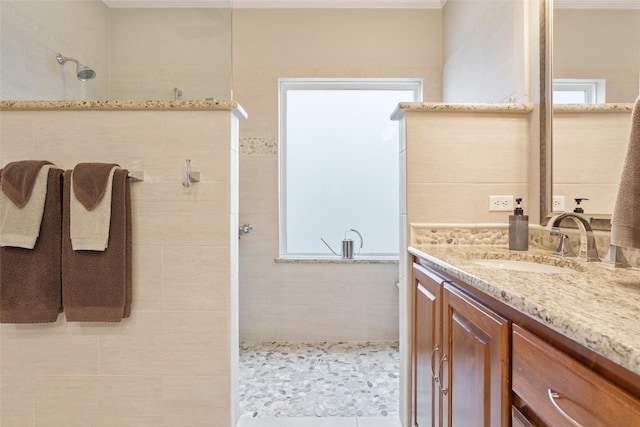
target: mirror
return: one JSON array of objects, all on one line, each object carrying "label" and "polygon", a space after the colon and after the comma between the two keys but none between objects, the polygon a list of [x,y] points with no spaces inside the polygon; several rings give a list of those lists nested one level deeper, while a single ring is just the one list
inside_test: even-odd
[{"label": "mirror", "polygon": [[[570,82],[575,79],[589,80],[588,86],[576,91],[580,96],[595,98],[595,102],[602,102],[601,95],[607,104],[593,107],[601,113],[576,113],[571,107],[558,105],[560,97],[567,103],[578,102],[573,98],[564,98],[567,93],[555,93],[553,119],[553,144],[552,195],[564,197],[564,209],[558,206],[559,199],[550,201],[554,211],[562,210],[571,211],[575,206],[574,198],[583,197],[590,200],[583,202],[585,213],[608,220],[613,209],[631,124],[630,116],[632,105],[640,93],[640,0],[613,1],[609,0],[553,0],[552,25],[552,75],[555,83],[559,79],[566,79]],[[622,113],[603,113],[602,110],[614,108],[612,104],[626,104],[614,106]]]},{"label": "mirror", "polygon": [[[0,100],[202,100],[206,98],[231,99],[231,0],[201,0],[196,2],[180,0],[29,0],[0,0],[0,55],[2,62],[0,69]],[[75,61],[95,71],[95,78],[80,80]],[[70,58],[66,61],[56,61],[57,54]],[[80,77],[91,76],[90,71]]]}]

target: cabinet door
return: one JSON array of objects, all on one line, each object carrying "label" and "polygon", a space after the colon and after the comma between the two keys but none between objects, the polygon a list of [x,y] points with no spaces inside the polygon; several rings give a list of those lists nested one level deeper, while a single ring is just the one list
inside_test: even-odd
[{"label": "cabinet door", "polygon": [[418,265],[414,265],[413,273],[414,277],[415,301],[414,346],[414,395],[415,424],[420,427],[436,427],[439,416],[440,401],[438,387],[434,373],[437,362],[442,353],[440,341],[441,335],[441,325],[442,279]]},{"label": "cabinet door", "polygon": [[440,366],[443,401],[443,426],[471,427],[475,426],[492,427],[509,426],[511,421],[511,410],[509,379],[510,329],[509,322],[449,284],[445,284],[443,296],[443,337],[444,351]]}]

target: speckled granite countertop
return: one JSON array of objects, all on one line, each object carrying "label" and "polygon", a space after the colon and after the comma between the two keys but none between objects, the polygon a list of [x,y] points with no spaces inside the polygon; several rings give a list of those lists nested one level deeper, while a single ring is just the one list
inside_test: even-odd
[{"label": "speckled granite countertop", "polygon": [[553,113],[631,113],[635,104],[631,103],[606,103],[604,104],[557,104],[553,106]]},{"label": "speckled granite countertop", "polygon": [[403,116],[406,112],[456,112],[479,113],[500,113],[523,114],[533,112],[533,107],[529,104],[503,103],[490,104],[476,103],[448,103],[426,102],[400,102],[391,115],[391,120],[396,120]]},{"label": "speckled granite countertop", "polygon": [[[538,321],[640,376],[640,283],[640,269],[616,269],[605,263],[580,263],[575,260],[556,258],[546,250],[532,249],[526,252],[513,252],[502,246],[468,246],[434,245],[409,248],[409,252],[440,268],[449,274]],[[484,267],[474,264],[473,259],[506,259],[541,262],[571,268],[572,272],[557,274],[523,272]]]},{"label": "speckled granite countertop", "polygon": [[242,118],[246,118],[247,114],[237,102],[228,100],[188,100],[182,101],[164,100],[152,101],[154,100],[136,101],[83,100],[71,101],[42,101],[34,100],[32,101],[0,101],[0,110],[217,110],[234,111]]}]

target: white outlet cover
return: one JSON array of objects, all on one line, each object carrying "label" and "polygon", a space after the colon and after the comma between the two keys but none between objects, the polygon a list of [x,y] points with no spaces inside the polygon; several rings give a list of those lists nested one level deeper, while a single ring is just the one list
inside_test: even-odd
[{"label": "white outlet cover", "polygon": [[553,196],[552,205],[552,211],[555,212],[562,212],[566,211],[565,198],[565,196]]},{"label": "white outlet cover", "polygon": [[511,195],[490,195],[489,198],[489,212],[493,212],[514,211],[514,197]]}]

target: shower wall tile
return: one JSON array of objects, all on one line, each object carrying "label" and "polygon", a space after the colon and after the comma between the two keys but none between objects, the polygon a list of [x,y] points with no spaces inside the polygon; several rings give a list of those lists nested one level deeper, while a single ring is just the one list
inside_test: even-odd
[{"label": "shower wall tile", "polygon": [[[223,181],[227,179],[230,165],[228,145],[219,142],[230,141],[229,118],[224,116],[211,118],[209,112],[194,112],[162,112],[162,178],[166,181],[185,181],[185,159],[191,159],[191,169],[200,172],[201,181]],[[201,140],[209,139],[212,143],[202,145]]]},{"label": "shower wall tile", "polygon": [[19,426],[29,426],[34,425],[34,419],[35,391],[33,377],[29,375],[4,375],[0,377],[0,410],[0,425]]},{"label": "shower wall tile", "polygon": [[102,329],[100,339],[100,373],[106,375],[169,375],[173,376],[226,375],[228,371],[229,355],[228,338],[228,321],[226,312],[142,312],[133,314],[125,329],[114,327]]},{"label": "shower wall tile", "polygon": [[145,172],[145,179],[159,179],[161,172],[160,132],[161,118],[152,112],[144,111],[134,115],[125,111],[97,111],[89,113],[85,111],[43,111],[38,114],[38,119],[34,124],[35,151],[38,156],[45,158],[66,169],[71,169],[79,162],[112,162],[131,170],[141,170]]},{"label": "shower wall tile", "polygon": [[145,311],[153,311],[162,306],[163,289],[162,288],[163,269],[162,258],[162,246],[144,246],[136,245],[133,250],[133,284],[133,298],[136,310]]},{"label": "shower wall tile", "polygon": [[[0,324],[0,390],[0,424],[12,427],[26,425],[69,426],[152,426],[203,425],[227,427],[231,424],[231,319],[238,318],[231,305],[231,290],[238,287],[229,277],[237,268],[237,214],[231,215],[231,197],[238,170],[228,166],[232,148],[230,127],[237,123],[231,112],[139,111],[0,111],[0,165],[24,158],[49,159],[64,168],[71,168],[78,162],[92,161],[113,162],[145,173],[145,181],[132,184],[134,293],[131,317],[119,323],[68,323],[62,313],[56,323],[25,325]],[[182,185],[185,158],[190,157],[204,180],[185,189]]]},{"label": "shower wall tile", "polygon": [[230,262],[229,249],[225,247],[193,246],[177,246],[173,247],[164,247],[162,251],[162,264],[163,268],[162,281],[162,306],[165,310],[178,311],[225,311],[229,305],[229,280]]},{"label": "shower wall tile", "polygon": [[169,376],[162,379],[162,390],[163,406],[162,410],[163,420],[161,427],[172,427],[180,425],[226,427],[231,425],[227,411],[230,404],[229,378],[224,376],[190,377],[173,377]]},{"label": "shower wall tile", "polygon": [[142,245],[213,245],[226,244],[226,238],[229,232],[228,227],[229,215],[228,184],[224,182],[201,182],[193,185],[186,190],[180,182],[162,183],[141,183],[136,194],[132,196],[134,231],[134,241]]},{"label": "shower wall tile", "polygon": [[[7,112],[2,118],[0,140],[0,168],[10,162],[29,159],[33,159],[35,154],[35,150],[33,126],[33,118],[24,115],[17,112]],[[5,141],[4,145],[1,140]]]},{"label": "shower wall tile", "polygon": [[[32,375],[36,374],[57,375],[90,375],[99,373],[99,340],[97,335],[84,335],[79,330],[71,331],[61,328],[47,328],[48,333],[44,333],[43,327],[39,328],[32,326],[28,328],[19,328],[16,334],[7,333],[3,332],[1,336],[2,344],[2,362],[0,370],[1,375]],[[58,324],[62,322],[59,316]]]},{"label": "shower wall tile", "polygon": [[36,379],[36,425],[61,426],[102,426],[106,427],[116,425],[139,426],[156,426],[162,423],[162,378],[145,376],[67,376],[61,377],[43,376]]}]

